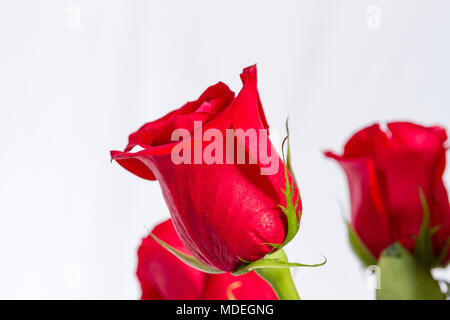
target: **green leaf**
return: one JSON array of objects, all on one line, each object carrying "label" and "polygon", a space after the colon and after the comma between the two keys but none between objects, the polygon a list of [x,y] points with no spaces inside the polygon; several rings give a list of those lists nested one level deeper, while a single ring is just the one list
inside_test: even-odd
[{"label": "green leaf", "polygon": [[200,261],[194,257],[186,254],[176,249],[160,239],[152,233],[150,233],[150,234],[156,242],[157,242],[163,247],[174,255],[185,263],[194,268],[204,272],[206,273],[217,274],[224,273],[224,271],[208,266],[204,264]]},{"label": "green leaf", "polygon": [[318,264],[305,264],[288,262],[286,257],[284,251],[280,249],[275,252],[276,253],[269,254],[264,258],[250,263],[242,265],[232,272],[233,275],[241,275],[249,272],[255,269],[268,268],[280,268],[301,267],[316,267],[324,265],[328,261],[325,257],[323,262]]},{"label": "green leaf", "polygon": [[416,238],[415,248],[414,253],[415,256],[425,267],[430,269],[438,265],[440,261],[434,255],[432,243],[432,236],[437,230],[440,226],[436,226],[430,229],[430,212],[425,195],[422,189],[423,188],[419,188],[419,194],[423,209],[423,217],[419,232]]},{"label": "green leaf", "polygon": [[354,252],[363,264],[366,267],[377,264],[377,260],[376,259],[370,251],[362,241],[356,232],[351,225],[347,222],[348,233],[350,244]]},{"label": "green leaf", "polygon": [[379,270],[379,277],[380,287],[377,291],[377,299],[382,300],[438,300],[445,299],[445,295],[441,292],[439,284],[432,276],[429,269],[425,267],[399,243],[395,243],[383,251],[378,262]]}]

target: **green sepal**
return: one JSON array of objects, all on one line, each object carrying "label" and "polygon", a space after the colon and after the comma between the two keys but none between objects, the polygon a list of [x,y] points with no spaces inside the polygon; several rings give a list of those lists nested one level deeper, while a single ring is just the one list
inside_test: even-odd
[{"label": "green sepal", "polygon": [[292,166],[291,165],[291,159],[290,140],[290,136],[288,123],[289,119],[287,118],[285,126],[286,126],[286,130],[287,136],[285,139],[286,142],[287,140],[287,155],[285,160],[284,158],[285,165],[291,174],[291,175],[295,183],[296,181]]},{"label": "green sepal", "polygon": [[371,265],[376,265],[377,261],[375,257],[370,251],[367,247],[362,241],[356,232],[351,225],[347,221],[348,236],[351,247],[356,255],[365,267],[367,267]]},{"label": "green sepal", "polygon": [[203,272],[213,274],[217,274],[224,273],[224,271],[208,266],[203,263],[194,257],[186,254],[178,250],[160,239],[152,233],[150,233],[150,234],[154,240],[171,253],[188,265]]},{"label": "green sepal", "polygon": [[[291,154],[289,140],[289,135],[288,118],[286,122],[286,127],[287,135],[283,142],[282,150],[284,150],[284,144],[287,140],[287,156],[285,157],[283,152],[284,169],[285,181],[285,189],[282,191],[285,196],[286,202],[286,207],[281,206],[283,205],[278,205],[283,212],[286,216],[288,225],[286,237],[282,244],[270,244],[276,249],[280,249],[283,247],[293,239],[297,233],[299,229],[299,221],[301,217],[301,212],[300,210],[297,217],[297,211],[300,199],[300,195],[298,194],[296,199],[294,199],[294,189],[296,181],[291,164]],[[291,175],[292,179],[292,185],[289,180],[288,170]]]},{"label": "green sepal", "polygon": [[283,244],[271,243],[264,243],[264,245],[269,245],[273,247],[274,249],[278,249],[282,248]]},{"label": "green sepal", "polygon": [[442,249],[441,250],[437,259],[437,262],[439,266],[446,267],[450,262],[450,261],[448,262],[444,265],[444,261],[450,249],[450,237],[448,237]]},{"label": "green sepal", "polygon": [[445,299],[445,295],[441,292],[439,284],[432,276],[430,270],[424,266],[406,249],[400,243],[395,243],[387,248],[383,251],[378,262],[380,287],[377,291],[377,299],[382,300],[440,300]]},{"label": "green sepal", "polygon": [[288,262],[285,254],[283,250],[281,248],[275,252],[267,255],[262,259],[246,264],[242,265],[231,273],[236,276],[245,274],[255,269],[270,268],[279,268],[302,267],[316,267],[324,265],[328,260],[324,257],[324,262],[317,264],[305,264]]},{"label": "green sepal", "polygon": [[423,266],[429,269],[433,268],[442,264],[444,260],[449,249],[450,242],[449,244],[450,239],[447,240],[438,257],[435,257],[433,250],[432,240],[432,236],[437,232],[440,227],[440,225],[435,226],[430,229],[430,212],[428,204],[424,193],[421,187],[419,190],[420,200],[422,205],[423,211],[423,217],[422,221],[416,240],[415,245],[414,256],[421,262]]}]

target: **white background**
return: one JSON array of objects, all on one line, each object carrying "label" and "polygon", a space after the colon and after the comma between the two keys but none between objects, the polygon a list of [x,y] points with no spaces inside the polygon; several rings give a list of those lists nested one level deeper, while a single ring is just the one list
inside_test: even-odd
[{"label": "white background", "polygon": [[[295,279],[301,295],[304,299],[373,298],[373,291],[366,286],[366,274],[348,247],[343,217],[348,210],[348,192],[343,173],[334,162],[323,158],[322,151],[327,148],[340,151],[345,140],[357,129],[372,122],[396,119],[413,120],[426,124],[438,123],[450,129],[450,90],[449,1],[338,1],[334,0],[252,1],[125,1],[62,0],[40,1],[0,0],[0,298],[139,298],[139,288],[135,277],[136,249],[146,230],[169,215],[157,183],[141,180],[109,161],[109,150],[124,148],[129,134],[145,122],[153,120],[199,96],[206,87],[222,79],[237,93],[241,87],[239,74],[244,67],[258,62],[259,90],[271,128],[281,129],[286,118],[290,117],[294,166],[301,189],[304,208],[302,228],[298,236],[286,249],[291,260],[309,263],[320,261],[323,253],[330,261],[322,268],[296,270]],[[371,29],[366,10],[371,4],[381,8],[381,29]],[[449,271],[440,274],[450,280]]]}]

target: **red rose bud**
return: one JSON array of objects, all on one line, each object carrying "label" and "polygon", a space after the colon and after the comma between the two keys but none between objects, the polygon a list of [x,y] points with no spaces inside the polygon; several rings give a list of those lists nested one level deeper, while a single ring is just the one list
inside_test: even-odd
[{"label": "red rose bud", "polygon": [[[249,300],[253,299],[262,300],[273,300],[278,299],[270,285],[253,272],[240,276],[234,276],[229,273],[217,274],[207,274],[189,266],[165,249],[150,236],[144,239],[138,250],[138,260],[137,275],[141,285],[142,293],[141,299],[158,300],[171,300],[176,299],[195,300]],[[178,236],[170,219],[153,228],[152,233],[162,240],[184,253],[190,254]]]},{"label": "red rose bud", "polygon": [[[427,127],[405,122],[396,122],[387,124],[387,130],[383,131],[377,123],[358,132],[346,143],[343,156],[339,156],[327,151],[326,156],[337,160],[346,173],[349,185],[351,202],[351,225],[359,237],[375,258],[379,258],[381,252],[395,242],[399,242],[412,253],[414,251],[420,228],[424,220],[424,207],[420,197],[420,189],[422,190],[429,208],[429,226],[432,231],[434,227],[438,229],[432,236],[433,255],[437,256],[446,250],[446,243],[450,237],[450,209],[448,196],[442,178],[445,166],[445,150],[444,143],[447,138],[445,130],[439,127]],[[447,255],[443,260],[444,264],[449,261],[450,253],[443,253]]]},{"label": "red rose bud", "polygon": [[[124,152],[112,151],[111,155],[121,166],[140,177],[150,180],[158,180],[171,214],[174,225],[183,242],[191,253],[205,265],[225,271],[233,271],[244,261],[251,262],[262,258],[274,249],[274,244],[282,244],[287,239],[288,221],[280,206],[287,208],[285,167],[268,138],[268,127],[257,89],[256,65],[245,69],[241,75],[243,87],[237,96],[222,82],[210,87],[195,101],[187,103],[182,107],[153,122],[147,123],[129,137],[129,142]],[[294,185],[292,199],[293,205],[298,198],[298,205],[294,211],[299,217],[301,208],[298,190],[289,172],[287,173],[289,184]],[[130,152],[137,144],[144,149],[134,153]]]}]

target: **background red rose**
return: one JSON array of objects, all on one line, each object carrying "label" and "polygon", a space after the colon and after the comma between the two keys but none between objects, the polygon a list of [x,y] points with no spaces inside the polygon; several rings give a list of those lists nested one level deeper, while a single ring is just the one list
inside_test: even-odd
[{"label": "background red rose", "polygon": [[[220,274],[206,274],[187,265],[156,242],[153,237],[149,236],[143,240],[138,252],[138,262],[137,275],[141,285],[142,293],[141,299],[160,300],[187,299],[214,300],[236,299],[241,300],[273,300],[278,299],[269,284],[253,272],[240,276],[234,276],[228,273]],[[189,253],[178,236],[170,219],[155,227],[152,232],[159,238],[184,253]]]},{"label": "background red rose", "polygon": [[442,178],[445,166],[445,151],[444,143],[447,138],[445,130],[439,127],[424,127],[416,124],[404,122],[395,122],[387,124],[387,130],[383,131],[377,123],[354,134],[346,144],[342,157],[327,151],[326,155],[338,161],[346,173],[349,185],[351,202],[351,224],[361,239],[376,257],[388,246],[397,241],[411,251],[414,249],[415,239],[423,219],[423,209],[419,195],[419,187],[423,189],[431,212],[430,226],[440,226],[433,238],[433,248],[437,256],[450,236],[450,209],[448,197]]}]

